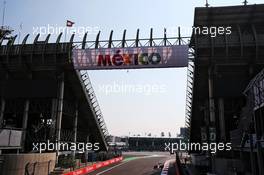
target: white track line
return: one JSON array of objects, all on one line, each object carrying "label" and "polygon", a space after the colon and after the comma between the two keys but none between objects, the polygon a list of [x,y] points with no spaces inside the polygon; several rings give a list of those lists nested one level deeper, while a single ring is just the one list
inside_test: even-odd
[{"label": "white track line", "polygon": [[109,171],[124,164],[128,163],[130,161],[127,161],[122,163],[107,169],[103,171],[96,174],[96,175],[100,175]]}]

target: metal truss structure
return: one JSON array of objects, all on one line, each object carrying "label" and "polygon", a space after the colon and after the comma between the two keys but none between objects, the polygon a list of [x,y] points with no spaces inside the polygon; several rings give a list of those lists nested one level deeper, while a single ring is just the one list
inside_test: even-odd
[{"label": "metal truss structure", "polygon": [[153,29],[150,30],[150,36],[149,38],[145,38],[143,39],[139,38],[139,34],[140,30],[138,28],[135,39],[127,39],[126,36],[126,30],[123,31],[123,36],[121,40],[113,40],[113,31],[110,32],[110,35],[108,40],[100,40],[100,31],[97,35],[95,41],[87,41],[87,32],[84,36],[82,42],[74,42],[74,47],[83,49],[90,48],[121,48],[132,47],[153,46],[162,46],[183,45],[188,45],[189,43],[190,37],[182,37],[180,33],[180,27],[178,30],[178,36],[174,37],[167,37],[167,33],[165,28],[164,30],[164,34],[163,38],[153,38]]},{"label": "metal truss structure", "polygon": [[90,100],[89,101],[90,108],[92,109],[94,115],[95,115],[97,119],[105,140],[108,141],[108,137],[110,136],[105,122],[103,116],[103,115],[98,102],[91,82],[87,71],[80,71],[83,82],[86,88],[86,90]]},{"label": "metal truss structure", "polygon": [[[192,106],[193,98],[193,94],[194,76],[195,66],[193,58],[192,58],[190,59],[189,60],[187,70],[187,82],[186,95],[186,99],[185,116],[185,122],[186,132],[184,133],[184,137],[185,141],[188,141],[190,133],[191,121]],[[194,58],[194,55],[193,56]]]},{"label": "metal truss structure", "polygon": [[248,95],[249,100],[252,105],[254,109],[255,110],[256,110],[264,106],[264,69],[254,77],[251,81],[246,89],[245,89],[244,93],[247,97]]}]

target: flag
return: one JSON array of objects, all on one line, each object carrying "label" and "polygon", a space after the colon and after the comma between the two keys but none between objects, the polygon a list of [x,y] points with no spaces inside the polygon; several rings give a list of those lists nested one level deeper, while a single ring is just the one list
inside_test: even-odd
[{"label": "flag", "polygon": [[69,20],[67,20],[66,26],[68,27],[72,27],[74,25],[72,24],[76,24],[75,23]]}]

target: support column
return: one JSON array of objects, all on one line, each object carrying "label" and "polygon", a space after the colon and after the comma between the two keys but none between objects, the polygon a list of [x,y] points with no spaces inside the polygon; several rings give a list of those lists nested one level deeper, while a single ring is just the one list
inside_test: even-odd
[{"label": "support column", "polygon": [[1,103],[0,116],[0,128],[2,128],[3,124],[4,115],[5,107],[5,99],[3,98],[1,98]]},{"label": "support column", "polygon": [[[75,108],[74,125],[74,137],[73,142],[76,143],[77,141],[77,134],[78,120],[78,104],[76,101]],[[72,152],[72,156],[74,160],[75,159],[75,155],[76,151],[75,150]]]},{"label": "support column", "polygon": [[[254,111],[253,112],[254,122],[256,137],[256,156],[257,160],[253,160],[256,161],[253,163],[256,163],[257,161],[258,166],[258,170],[254,170],[256,171],[260,174],[262,175],[264,173],[263,160],[263,154],[261,141],[258,139],[260,139],[262,135],[262,127],[261,129],[262,124],[259,125],[258,122],[262,123],[262,119],[257,120],[257,117],[262,118],[262,113],[260,109],[258,115],[256,113],[258,112]],[[253,137],[251,134],[252,146],[254,148],[252,148],[254,151],[255,145],[253,145]],[[261,90],[262,89],[258,88],[259,92],[261,92]],[[259,134],[258,131],[259,130],[261,131]]]},{"label": "support column", "polygon": [[30,104],[29,100],[26,100],[25,102],[23,116],[23,122],[22,129],[23,127],[22,136],[21,142],[22,144],[22,150],[24,153],[25,149],[26,135],[27,129],[28,118],[29,108],[29,104]]},{"label": "support column", "polygon": [[61,133],[61,125],[62,119],[63,107],[64,91],[64,74],[62,74],[62,77],[61,75],[59,82],[60,80],[59,85],[59,93],[57,101],[58,101],[57,117],[56,126],[57,126],[56,130],[57,128],[56,136],[57,134],[57,141],[60,141]]},{"label": "support column", "polygon": [[254,150],[253,138],[251,133],[249,134],[250,148],[250,155],[251,169],[253,175],[257,175],[256,169]]},{"label": "support column", "polygon": [[212,74],[210,70],[209,73],[209,77],[208,81],[209,89],[209,107],[210,117],[210,121],[211,125],[213,125],[214,127],[215,123],[215,105],[213,97],[213,79],[211,74]]},{"label": "support column", "polygon": [[55,98],[53,99],[52,99],[51,114],[52,123],[51,130],[49,137],[50,139],[51,137],[53,142],[56,141],[56,123],[57,107],[57,99]]},{"label": "support column", "polygon": [[[259,174],[264,174],[264,168],[263,164],[264,166],[263,150],[262,144],[260,140],[258,138],[256,145],[257,143],[257,152],[258,162],[259,170]],[[261,136],[264,136],[263,120],[263,114],[262,110],[259,110],[260,122]],[[262,92],[261,91],[263,90],[259,88],[259,92]],[[259,98],[261,98],[261,97],[260,93],[259,94]]]},{"label": "support column", "polygon": [[[85,158],[85,162],[86,164],[88,159],[89,153],[88,155],[89,151],[87,149],[85,152],[85,156],[84,154]],[[86,139],[86,143],[89,143],[90,141],[90,134],[89,134]]]},{"label": "support column", "polygon": [[[59,78],[58,95],[57,103],[58,105],[57,104],[58,109],[57,107],[56,129],[56,134],[57,144],[58,142],[58,145],[61,140],[61,126],[63,110],[64,91],[64,74],[63,72]],[[59,149],[56,150],[57,157],[57,161],[58,161]]]},{"label": "support column", "polygon": [[[209,130],[209,143],[213,142],[210,139],[212,138],[212,134],[214,133],[210,133],[212,132],[216,132],[216,130],[214,129],[210,129],[210,128],[215,128],[215,106],[213,92],[213,80],[212,69],[213,68],[209,67],[208,72],[208,80],[209,100],[209,120],[210,118]],[[209,152],[211,159],[211,170],[213,174],[215,171],[215,156],[210,153]],[[216,140],[216,136],[215,134],[215,138]]]},{"label": "support column", "polygon": [[263,158],[262,145],[260,141],[257,141],[256,145],[257,143],[257,154],[258,162],[259,170],[259,174],[262,174],[260,175],[264,174],[264,169],[263,165],[264,161],[263,163]]},{"label": "support column", "polygon": [[218,103],[219,115],[220,131],[220,137],[222,141],[225,141],[226,139],[225,126],[225,122],[224,107],[224,100],[223,98],[219,98]]}]

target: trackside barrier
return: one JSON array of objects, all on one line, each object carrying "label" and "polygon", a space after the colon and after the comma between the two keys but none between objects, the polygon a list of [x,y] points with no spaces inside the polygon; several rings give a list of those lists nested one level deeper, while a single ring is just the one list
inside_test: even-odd
[{"label": "trackside barrier", "polygon": [[175,162],[170,160],[169,160],[164,163],[164,166],[162,170],[161,175],[168,175],[170,166],[171,163],[175,163],[175,170],[176,174],[174,175],[183,175],[180,165],[180,160],[177,152],[176,154],[176,158]]},{"label": "trackside barrier", "polygon": [[123,157],[120,157],[112,159],[102,162],[98,163],[88,166],[85,167],[74,171],[63,174],[64,175],[83,175],[94,171],[98,169],[112,164],[117,163],[123,160]]},{"label": "trackside barrier", "polygon": [[170,164],[170,161],[166,161],[164,164],[164,166],[162,170],[161,175],[168,175],[169,168]]}]

